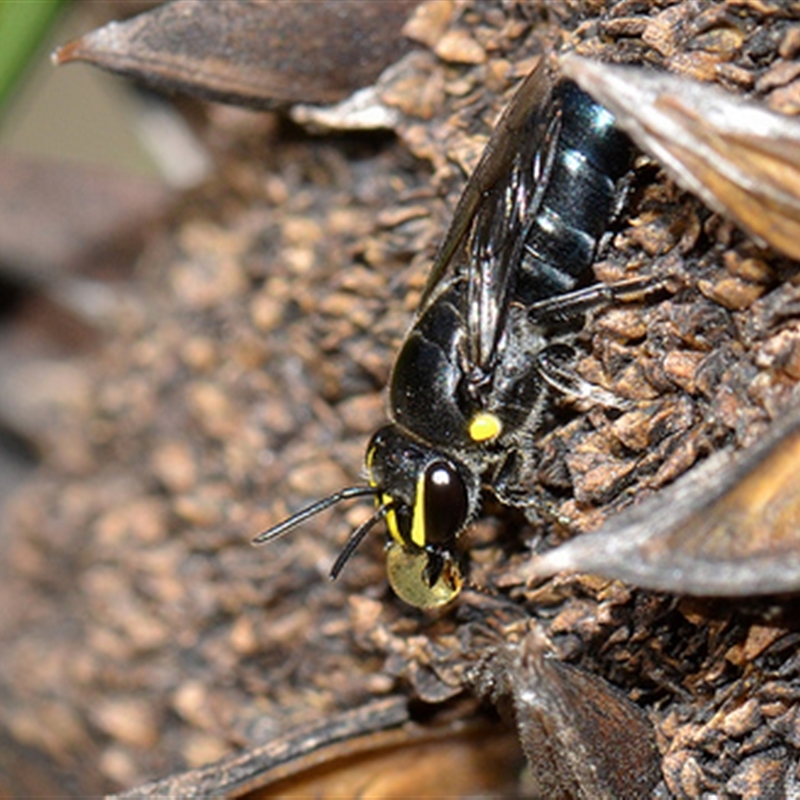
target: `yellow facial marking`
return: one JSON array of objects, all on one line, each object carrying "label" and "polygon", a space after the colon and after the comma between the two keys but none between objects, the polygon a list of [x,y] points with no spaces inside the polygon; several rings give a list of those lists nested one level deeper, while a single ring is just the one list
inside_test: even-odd
[{"label": "yellow facial marking", "polygon": [[415,495],[412,520],[411,541],[421,548],[425,546],[426,542],[425,519],[425,472],[421,471],[417,483],[417,489]]},{"label": "yellow facial marking", "polygon": [[[399,544],[403,544],[403,540],[399,530],[396,512],[393,510],[389,510],[385,516],[386,525],[392,539]],[[376,505],[380,506],[389,503],[392,499],[387,495],[381,495],[376,500]]]},{"label": "yellow facial marking", "polygon": [[489,441],[497,438],[502,433],[502,422],[496,415],[490,412],[478,412],[469,423],[468,432],[471,439],[476,442],[480,442]]},{"label": "yellow facial marking", "polygon": [[368,479],[370,486],[374,487],[377,485],[373,476],[372,464],[374,457],[376,449],[374,446],[367,451],[365,460],[365,464],[368,475]]}]

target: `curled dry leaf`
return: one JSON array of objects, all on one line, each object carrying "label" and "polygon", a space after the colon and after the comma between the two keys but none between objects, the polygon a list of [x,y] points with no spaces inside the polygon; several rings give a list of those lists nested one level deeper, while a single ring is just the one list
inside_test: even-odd
[{"label": "curled dry leaf", "polygon": [[756,239],[795,259],[800,259],[800,121],[769,111],[760,104],[746,100],[717,88],[678,76],[630,67],[611,66],[569,55],[561,60],[563,72],[613,112],[618,123],[642,149],[657,159],[679,185],[696,194],[713,209],[732,218]]},{"label": "curled dry leaf", "polygon": [[477,794],[507,795],[520,768],[521,757],[512,732],[493,721],[412,725],[405,698],[390,697],[333,717],[317,725],[306,726],[277,739],[211,765],[147,784],[115,797],[128,798],[176,796],[185,797],[268,798],[332,798],[436,796],[442,789],[442,775],[446,775],[448,796],[470,796]]},{"label": "curled dry leaf", "polygon": [[611,521],[595,532],[575,538],[530,563],[528,577],[548,576],[563,571],[580,571],[596,573],[647,588],[705,596],[743,596],[800,591],[800,488],[797,481],[797,466],[800,461],[800,407],[795,406],[759,442],[734,457],[722,451],[666,489]]},{"label": "curled dry leaf", "polygon": [[490,695],[495,702],[510,699],[521,743],[527,758],[535,797],[634,800],[648,796],[660,779],[659,759],[652,725],[643,711],[625,695],[602,678],[561,662],[550,653],[546,635],[534,626],[519,642],[503,644],[477,671],[476,687],[481,693]]},{"label": "curled dry leaf", "polygon": [[275,0],[228,0],[219,4],[196,0],[177,0],[120,23],[111,23],[59,48],[54,55],[56,65],[79,60],[144,81],[161,88],[181,91],[208,99],[264,109],[296,102],[332,103],[373,82],[384,68],[393,63],[411,48],[411,42],[397,35],[419,0],[384,0],[380,3],[366,3],[356,0],[279,2]]}]

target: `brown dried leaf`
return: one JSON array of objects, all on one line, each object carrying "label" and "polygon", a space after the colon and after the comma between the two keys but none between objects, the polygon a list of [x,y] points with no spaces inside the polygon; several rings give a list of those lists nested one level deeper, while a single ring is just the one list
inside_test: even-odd
[{"label": "brown dried leaf", "polygon": [[653,729],[644,712],[625,695],[602,678],[561,662],[548,652],[547,639],[541,630],[534,628],[519,643],[505,644],[478,670],[477,687],[481,693],[491,694],[495,702],[510,695],[521,743],[527,758],[536,797],[560,798],[636,800],[648,796],[661,777]]},{"label": "brown dried leaf", "polygon": [[79,60],[168,89],[177,90],[209,99],[265,109],[297,102],[334,103],[356,90],[372,84],[383,69],[411,49],[411,43],[397,34],[420,0],[383,0],[379,3],[345,0],[281,2],[277,0],[229,0],[217,4],[201,0],[176,0],[126,21],[109,24],[59,48],[53,56],[57,65]]},{"label": "brown dried leaf", "polygon": [[232,798],[305,797],[332,798],[433,796],[442,790],[442,770],[447,775],[447,796],[464,797],[487,793],[502,794],[511,791],[522,763],[512,732],[493,723],[404,725],[409,721],[406,699],[390,697],[299,730],[211,765],[140,786],[116,797],[122,798],[211,796]]}]

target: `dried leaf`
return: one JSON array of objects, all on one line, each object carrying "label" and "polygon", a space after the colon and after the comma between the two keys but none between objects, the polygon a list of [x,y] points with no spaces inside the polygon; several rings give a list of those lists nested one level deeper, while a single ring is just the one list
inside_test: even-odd
[{"label": "dried leaf", "polygon": [[105,69],[140,79],[161,88],[186,92],[203,98],[264,109],[296,102],[335,103],[360,88],[372,84],[382,70],[411,49],[411,43],[398,34],[419,0],[383,0],[379,3],[345,0],[281,2],[277,0],[230,0],[214,4],[201,0],[176,0],[126,21],[109,24],[59,48],[54,55],[55,64],[84,60]]},{"label": "dried leaf", "polygon": [[560,798],[636,800],[648,796],[661,777],[653,729],[644,712],[625,695],[602,678],[561,662],[549,653],[545,634],[534,627],[519,643],[504,644],[482,667],[477,682],[477,689],[497,701],[510,695],[521,744],[528,760],[536,797]]},{"label": "dried leaf", "polygon": [[652,589],[708,596],[744,596],[800,591],[800,487],[796,478],[800,456],[800,406],[790,410],[760,441],[734,458],[728,453],[719,453],[663,491],[604,525],[599,531],[576,538],[529,563],[528,577],[547,576],[563,571],[592,572]]},{"label": "dried leaf", "polygon": [[614,113],[618,123],[642,149],[657,159],[679,185],[696,194],[713,209],[732,218],[756,239],[795,259],[800,259],[800,121],[770,111],[762,106],[716,88],[683,77],[636,68],[610,66],[571,56],[561,59],[564,72]]},{"label": "dried leaf", "polygon": [[266,798],[271,797],[380,798],[439,795],[445,779],[447,796],[458,797],[504,793],[512,790],[522,763],[512,732],[500,729],[496,723],[407,725],[409,717],[406,699],[394,696],[301,729],[276,740],[208,766],[147,784],[115,797],[132,798],[174,796],[187,797]]}]

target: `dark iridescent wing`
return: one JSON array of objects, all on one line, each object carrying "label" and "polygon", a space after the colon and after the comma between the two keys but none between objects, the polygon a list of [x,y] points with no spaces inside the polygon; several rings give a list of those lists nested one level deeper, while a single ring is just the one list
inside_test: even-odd
[{"label": "dark iridescent wing", "polygon": [[420,305],[420,315],[424,312],[452,276],[462,274],[466,279],[468,290],[465,310],[467,355],[471,364],[483,365],[489,361],[503,327],[512,277],[521,258],[524,224],[541,199],[541,192],[536,192],[537,184],[546,185],[548,164],[535,165],[537,154],[549,151],[541,146],[554,127],[547,114],[552,87],[551,66],[543,56],[523,82],[499,120],[478,164],[458,202],[451,225],[437,252]]}]

